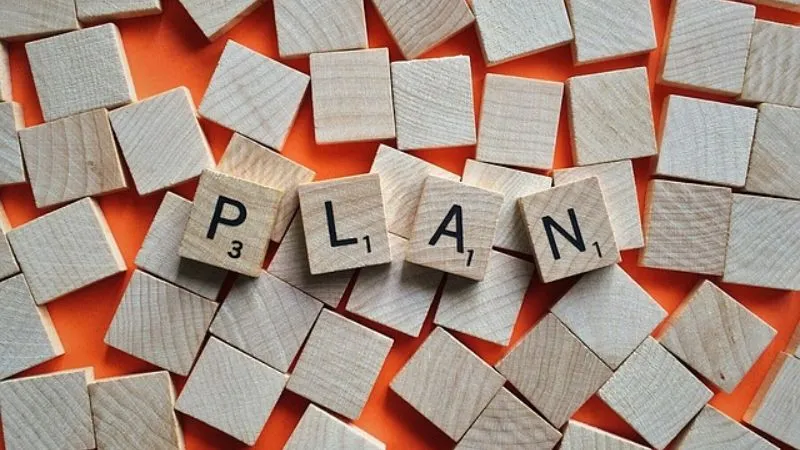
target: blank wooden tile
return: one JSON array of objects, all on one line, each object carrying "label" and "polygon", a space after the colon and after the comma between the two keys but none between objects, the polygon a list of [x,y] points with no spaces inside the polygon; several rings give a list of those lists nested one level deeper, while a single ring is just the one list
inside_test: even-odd
[{"label": "blank wooden tile", "polygon": [[597,449],[610,450],[643,450],[648,448],[586,424],[572,420],[570,420],[565,430],[561,445],[560,450],[593,450]]},{"label": "blank wooden tile", "polygon": [[79,21],[86,22],[93,22],[115,20],[159,14],[162,13],[161,0],[76,0],[77,13]]},{"label": "blank wooden tile", "polygon": [[786,350],[790,355],[800,358],[800,324],[798,324],[794,334],[790,341],[788,346]]},{"label": "blank wooden tile", "polygon": [[729,223],[732,201],[732,194],[729,188],[707,186],[662,180],[652,180],[649,184],[644,222],[646,246],[640,254],[639,265],[646,267],[710,275],[722,275],[724,270]]},{"label": "blank wooden tile", "polygon": [[122,450],[137,448],[172,450],[182,450],[184,446],[182,431],[174,411],[175,390],[168,372],[161,371],[135,375],[123,376],[99,380],[88,385],[97,447],[101,449]]},{"label": "blank wooden tile", "polygon": [[[397,144],[399,149],[406,150],[474,145],[476,138],[471,71],[469,56],[458,56],[409,61],[391,62],[392,88],[393,92],[396,124]],[[448,0],[441,3],[462,2],[465,0]],[[409,2],[399,3],[391,1],[401,7]]]},{"label": "blank wooden tile", "polygon": [[675,448],[679,450],[688,450],[737,448],[759,450],[775,450],[779,448],[710,405],[706,405],[675,441]]},{"label": "blank wooden tile", "polygon": [[87,198],[71,204],[49,213],[8,232],[7,236],[21,268],[26,277],[36,303],[42,305],[95,282],[126,270],[126,265],[106,222],[102,212],[94,200]]},{"label": "blank wooden tile", "polygon": [[281,373],[211,336],[207,343],[184,387],[176,403],[175,409],[207,424],[225,433],[250,446],[254,445],[283,390],[288,376]]},{"label": "blank wooden tile", "polygon": [[27,179],[21,151],[20,143],[18,135],[18,131],[24,128],[24,120],[22,107],[18,103],[12,102],[2,102],[0,105],[0,186],[24,183]]},{"label": "blank wooden tile", "polygon": [[755,103],[766,102],[796,107],[800,107],[800,53],[798,47],[800,40],[800,27],[761,20],[755,20],[747,63],[741,100]]},{"label": "blank wooden tile", "polygon": [[0,383],[0,406],[3,412],[2,421],[6,449],[11,450],[36,448],[41,449],[95,449],[95,443],[87,384],[93,380],[93,368],[69,370],[25,378],[11,380]]},{"label": "blank wooden tile", "polygon": [[237,280],[211,325],[210,332],[217,337],[274,368],[282,372],[287,372],[323,307],[322,303],[266,272],[262,273],[257,279],[242,277]]},{"label": "blank wooden tile", "polygon": [[454,441],[458,441],[503,386],[505,379],[484,361],[442,328],[437,326],[389,385],[392,390]]},{"label": "blank wooden tile", "polygon": [[386,448],[384,444],[365,432],[352,425],[345,423],[312,404],[310,404],[300,420],[285,446],[284,450],[338,449],[345,450],[382,450]]},{"label": "blank wooden tile", "polygon": [[203,33],[208,39],[213,41],[232,28],[242,19],[264,3],[264,0],[227,0],[221,3],[211,2],[205,0],[180,0],[180,2]]},{"label": "blank wooden tile", "polygon": [[0,42],[0,102],[11,102],[13,99],[13,92],[11,78],[11,70],[7,45],[4,43]]},{"label": "blank wooden tile", "polygon": [[136,270],[127,287],[125,293],[105,336],[104,342],[110,346],[174,373],[184,376],[188,374],[198,353],[218,305],[214,302],[203,298],[140,271]]},{"label": "blank wooden tile", "polygon": [[278,42],[278,50],[281,58],[299,57],[314,53],[368,48],[367,33],[363,0],[273,0]]},{"label": "blank wooden tile", "polygon": [[315,137],[318,144],[382,140],[395,138],[395,126],[389,56],[388,48],[326,53],[315,53],[310,56],[310,63]]},{"label": "blank wooden tile", "polygon": [[657,46],[650,0],[615,0],[600,3],[592,0],[566,0],[575,37],[573,51],[574,59],[578,65],[650,52]]},{"label": "blank wooden tile", "polygon": [[657,153],[655,132],[647,71],[644,67],[634,68],[573,77],[567,80],[570,127],[575,165],[579,166],[652,156]]},{"label": "blank wooden tile", "polygon": [[499,214],[497,228],[493,243],[496,248],[527,254],[533,253],[525,224],[518,206],[518,199],[550,188],[552,184],[552,178],[531,173],[480,162],[473,160],[467,160],[463,175],[463,183],[504,194],[504,200]]},{"label": "blank wooden tile", "polygon": [[795,448],[800,447],[800,416],[797,412],[800,407],[800,360],[784,353],[780,353],[758,391],[744,416],[744,422],[761,431]]},{"label": "blank wooden tile", "polygon": [[4,12],[3,16],[0,20],[0,39],[7,40],[21,40],[78,29],[79,25],[76,15],[75,4],[74,0],[44,0],[33,2],[14,0],[1,0],[0,7]]},{"label": "blank wooden tile", "polygon": [[495,367],[551,424],[559,428],[613,375],[611,370],[585,346],[552,314],[548,314],[523,337]]},{"label": "blank wooden tile", "polygon": [[11,227],[4,209],[0,203],[0,280],[7,278],[19,272],[20,272],[20,267],[8,241],[7,234]]},{"label": "blank wooden tile", "polygon": [[800,201],[767,198],[738,194],[733,194],[730,233],[727,244],[727,254],[724,266],[723,282],[733,283],[787,290],[800,290],[800,260],[797,256],[800,251],[800,229],[797,225],[800,221]]},{"label": "blank wooden tile", "polygon": [[309,81],[309,76],[249,49],[233,41],[228,41],[200,105],[199,110],[201,116],[224,127],[229,128],[277,151],[281,151],[289,131],[294,122]]},{"label": "blank wooden tile", "polygon": [[797,181],[800,177],[800,153],[795,150],[796,143],[800,141],[800,109],[763,103],[759,107],[759,112],[755,132],[747,177],[744,189],[749,192],[796,199],[800,199],[800,185]]},{"label": "blank wooden tile", "polygon": [[99,108],[112,109],[137,100],[120,34],[116,25],[109,23],[27,43],[26,49],[44,119],[48,122],[79,113]]}]

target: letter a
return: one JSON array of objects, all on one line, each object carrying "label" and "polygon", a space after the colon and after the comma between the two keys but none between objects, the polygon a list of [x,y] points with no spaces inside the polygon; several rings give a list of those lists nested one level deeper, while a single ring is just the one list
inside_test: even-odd
[{"label": "letter a", "polygon": [[549,244],[555,260],[559,260],[561,257],[553,232],[553,228],[557,231],[581,252],[585,252],[586,248],[577,219],[575,212],[573,208],[569,208],[567,211],[570,219],[571,225],[575,235],[571,235],[548,215],[542,218]]},{"label": "letter a", "polygon": [[[453,205],[429,242],[429,245],[435,246],[442,235],[452,237],[456,239],[456,248],[458,253],[464,253],[464,237],[463,228],[462,207],[459,205]],[[452,231],[448,230],[448,226],[454,218],[456,230]]]},{"label": "letter a", "polygon": [[[244,204],[234,199],[220,195],[217,200],[214,213],[209,226],[206,237],[213,240],[216,234],[218,225],[223,225],[235,227],[242,224],[245,220],[247,216],[247,209]],[[223,218],[222,213],[225,205],[229,205],[235,208],[239,212],[235,218]]]}]

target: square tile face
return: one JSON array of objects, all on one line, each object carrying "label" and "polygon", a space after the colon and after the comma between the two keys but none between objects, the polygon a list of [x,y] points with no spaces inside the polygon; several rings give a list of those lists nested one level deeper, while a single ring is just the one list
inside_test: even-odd
[{"label": "square tile face", "polygon": [[565,430],[561,445],[560,450],[603,449],[624,450],[645,450],[648,448],[614,435],[603,430],[572,420],[570,420]]},{"label": "square tile face", "polygon": [[334,417],[313,404],[309,404],[283,450],[333,449],[384,450],[385,445],[365,432]]},{"label": "square tile face", "polygon": [[573,157],[576,165],[580,166],[620,160],[653,156],[657,153],[655,131],[648,78],[646,67],[635,68],[573,77],[567,81],[570,125],[573,148]]},{"label": "square tile face", "polygon": [[240,20],[253,11],[263,3],[261,0],[226,0],[223,2],[210,2],[206,0],[179,0],[205,36],[212,41],[219,37],[237,24]]},{"label": "square tile face", "polygon": [[302,73],[251,50],[233,41],[228,41],[199,108],[200,115],[209,120],[246,136],[277,151],[281,150],[298,111],[310,78]]},{"label": "square tile face", "polygon": [[601,3],[591,0],[566,0],[575,35],[574,48],[574,59],[579,64],[601,61],[649,52],[657,47],[650,0],[615,0]]},{"label": "square tile face", "polygon": [[49,213],[8,232],[7,237],[22,270],[25,275],[36,303],[42,305],[88,285],[126,270],[126,265],[101,211],[93,199],[84,199]]},{"label": "square tile face", "polygon": [[288,376],[281,373],[211,336],[207,343],[184,387],[176,403],[175,409],[207,424],[225,433],[250,446],[254,445],[285,386]]},{"label": "square tile face", "polygon": [[503,386],[505,379],[479,357],[443,329],[437,327],[391,382],[390,388],[422,415],[455,441],[459,440]]},{"label": "square tile face", "polygon": [[486,74],[476,154],[476,159],[485,162],[544,170],[552,169],[553,163],[557,131],[560,115],[564,87],[562,83],[493,74]]},{"label": "square tile face", "polygon": [[323,310],[314,326],[289,380],[287,389],[339,414],[352,420],[358,419],[373,388],[375,382],[393,343],[392,339],[328,310]]},{"label": "square tile face", "polygon": [[137,100],[118,28],[110,23],[94,27],[83,29],[28,43],[26,49],[44,119],[48,122],[79,113],[99,108],[114,108]]},{"label": "square tile face", "polygon": [[363,0],[277,0],[273,1],[278,41],[278,50],[281,58],[299,57],[314,53],[367,48],[368,46],[364,4]]},{"label": "square tile face", "polygon": [[797,225],[800,221],[800,201],[776,199],[736,194],[733,197],[730,232],[727,244],[727,256],[725,260],[723,278],[724,282],[788,290],[800,290],[800,259],[796,258],[800,250],[800,229]]},{"label": "square tile face", "polygon": [[800,200],[800,184],[796,182],[800,177],[800,152],[795,151],[795,144],[800,141],[800,108],[795,108],[763,103],[759,107],[759,111],[750,159],[746,182],[744,188],[749,192],[796,199]]},{"label": "square tile face", "polygon": [[707,404],[675,441],[677,449],[682,450],[708,448],[743,448],[758,450],[779,450],[776,446],[731,418]]},{"label": "square tile face", "polygon": [[314,122],[316,141],[319,144],[382,140],[395,138],[395,126],[389,56],[387,48],[327,53],[315,53],[310,56],[310,63]]},{"label": "square tile face", "polygon": [[[468,55],[420,60],[392,62],[391,67],[398,149],[405,150],[475,145],[476,137],[470,60]],[[391,0],[392,4],[402,7],[400,3]],[[452,0],[462,3],[464,0]]]},{"label": "square tile face", "polygon": [[18,131],[25,128],[22,106],[16,103],[3,101],[0,105],[0,186],[22,183],[26,181],[25,167],[23,163]]},{"label": "square tile face", "polygon": [[756,20],[751,41],[741,100],[751,102],[766,102],[800,107],[800,56],[797,51],[797,44],[800,37],[800,27],[761,20]]},{"label": "square tile face", "polygon": [[744,421],[753,427],[795,448],[800,447],[800,417],[797,413],[800,402],[800,360],[782,352],[777,358],[766,378],[744,416]]},{"label": "square tile face", "polygon": [[2,2],[3,16],[0,20],[0,39],[7,40],[19,40],[78,29],[80,26],[76,17],[75,4],[74,0],[45,0],[34,2],[21,2],[13,0],[6,0]]},{"label": "square tile face", "polygon": [[113,20],[151,15],[162,13],[161,0],[76,0],[76,7],[79,20],[83,22],[94,22],[106,20]]}]

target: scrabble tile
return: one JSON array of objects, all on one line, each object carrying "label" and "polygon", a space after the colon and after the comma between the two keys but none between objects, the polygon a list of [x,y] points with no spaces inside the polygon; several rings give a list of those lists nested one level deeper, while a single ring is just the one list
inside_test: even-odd
[{"label": "scrabble tile", "polygon": [[555,187],[593,177],[597,177],[604,197],[617,244],[620,250],[627,250],[644,247],[644,242],[635,179],[631,161],[619,161],[609,163],[555,170],[553,174],[553,180]]},{"label": "scrabble tile", "polygon": [[569,11],[575,37],[573,45],[573,56],[577,64],[596,62],[649,52],[657,47],[652,11],[649,0],[637,0],[633,1],[617,0],[600,3],[590,0],[567,0],[566,4]]},{"label": "scrabble tile", "polygon": [[436,327],[391,383],[389,388],[393,391],[453,440],[458,441],[467,431],[503,386],[505,379],[479,357],[443,329]]},{"label": "scrabble tile", "polygon": [[25,378],[14,379],[0,383],[0,406],[3,412],[2,421],[6,449],[11,450],[36,448],[41,449],[95,449],[95,443],[87,384],[93,380],[93,368],[69,370]]},{"label": "scrabble tile", "polygon": [[729,188],[707,186],[662,180],[653,180],[649,183],[644,223],[646,244],[640,255],[639,265],[646,267],[710,275],[722,275],[724,270],[729,220],[733,196]]},{"label": "scrabble tile", "polygon": [[109,23],[27,43],[25,46],[42,111],[45,121],[51,121],[99,108],[112,109],[137,100],[120,34],[116,25]]},{"label": "scrabble tile", "polygon": [[548,314],[523,337],[495,367],[550,423],[559,428],[613,375],[611,370],[585,346],[552,314]]},{"label": "scrabble tile", "polygon": [[517,205],[519,198],[549,189],[552,184],[552,178],[531,173],[480,162],[473,160],[467,160],[463,175],[463,183],[504,194],[504,200],[498,217],[497,230],[494,237],[493,245],[498,248],[525,254],[532,254],[533,252],[522,215]]},{"label": "scrabble tile", "polygon": [[79,21],[86,22],[94,22],[123,19],[158,14],[162,13],[161,0],[76,0],[77,13]]},{"label": "scrabble tile", "polygon": [[307,408],[285,446],[285,450],[325,449],[370,450],[382,450],[386,448],[384,444],[365,432],[352,425],[345,423],[312,404],[310,404]]},{"label": "scrabble tile", "polygon": [[176,410],[203,422],[225,433],[250,446],[254,445],[283,390],[288,376],[281,373],[211,336],[176,402]]},{"label": "scrabble tile", "polygon": [[200,29],[207,39],[213,41],[232,28],[242,19],[264,3],[264,0],[227,0],[221,3],[214,2],[210,2],[206,0],[180,0],[180,2]]},{"label": "scrabble tile", "polygon": [[521,198],[518,202],[531,240],[540,278],[546,283],[611,265],[621,260],[603,194],[597,177],[593,177],[553,188]]},{"label": "scrabble tile", "polygon": [[594,353],[603,360],[606,365],[615,370],[667,316],[667,312],[634,280],[618,264],[584,274],[563,297],[551,308],[551,312]]},{"label": "scrabble tile", "polygon": [[576,165],[580,166],[620,160],[653,156],[657,153],[655,132],[647,71],[644,67],[633,68],[573,77],[567,80],[569,117],[574,159]]},{"label": "scrabble tile", "polygon": [[710,405],[706,405],[675,441],[675,448],[679,450],[716,448],[735,448],[759,450],[779,450],[766,440]]},{"label": "scrabble tile", "polygon": [[188,374],[198,353],[218,305],[214,302],[203,298],[140,271],[136,270],[127,287],[125,293],[105,336],[104,342],[110,346],[174,373],[184,376]]},{"label": "scrabble tile", "polygon": [[[406,150],[474,145],[476,140],[471,71],[469,56],[458,56],[420,60],[391,62],[392,86],[395,112],[397,143],[399,149]],[[465,0],[445,0],[461,2]],[[410,4],[406,1],[402,5]]]},{"label": "scrabble tile", "polygon": [[287,385],[287,389],[349,419],[356,420],[360,416],[393,343],[392,339],[326,309],[323,309],[298,359]]},{"label": "scrabble tile", "polygon": [[7,40],[18,40],[29,39],[46,35],[64,32],[78,29],[79,25],[76,15],[75,4],[74,0],[44,0],[33,2],[14,0],[0,0],[0,8],[5,12],[0,20],[0,39]]},{"label": "scrabble tile", "polygon": [[179,251],[180,256],[252,277],[256,277],[260,275],[278,209],[283,193],[277,190],[218,172],[206,169],[201,176]]},{"label": "scrabble tile", "polygon": [[0,351],[0,380],[9,377],[41,363],[52,359],[63,354],[64,350],[46,308],[38,306],[35,304],[23,275],[19,274],[0,283],[0,296],[3,300],[0,304],[0,342],[4,343]]},{"label": "scrabble tile", "polygon": [[281,150],[298,111],[309,81],[309,76],[249,49],[233,41],[228,41],[199,108],[200,115],[209,120],[246,136],[277,151]]},{"label": "scrabble tile", "polygon": [[36,303],[42,305],[81,288],[126,270],[126,265],[106,222],[102,212],[94,200],[87,198],[58,209],[7,232],[7,236],[20,267],[25,275]]},{"label": "scrabble tile", "polygon": [[[141,195],[146,195],[178,184],[199,176],[202,170],[214,167],[214,160],[209,146],[197,120],[196,113],[188,89],[183,86],[110,112],[111,124],[136,187],[137,192]],[[163,150],[171,149],[170,153]]]},{"label": "scrabble tile", "polygon": [[544,170],[552,169],[564,87],[563,83],[494,74],[486,74],[477,143],[476,159],[485,162]]},{"label": "scrabble tile", "polygon": [[648,337],[620,367],[598,393],[599,397],[642,436],[650,445],[659,450],[665,448],[714,395],[710,390],[653,338]]},{"label": "scrabble tile", "polygon": [[348,311],[413,337],[418,336],[443,277],[442,272],[405,262],[408,240],[390,233],[389,241],[392,257],[391,263],[387,265],[375,266],[361,269],[355,283],[346,306]]},{"label": "scrabble tile", "polygon": [[278,42],[278,50],[281,58],[300,57],[313,53],[368,48],[364,4],[363,0],[273,0]]},{"label": "scrabble tile", "polygon": [[800,27],[761,20],[756,20],[749,49],[742,94],[740,100],[757,103],[764,102],[800,107],[800,53],[797,46],[800,41]]},{"label": "scrabble tile", "polygon": [[373,0],[374,5],[405,58],[410,60],[416,59],[422,54],[453,36],[473,23],[475,19],[467,3],[463,0],[443,0],[435,2],[430,2],[426,0],[412,0],[401,2],[390,0]]},{"label": "scrabble tile", "polygon": [[800,407],[800,360],[784,353],[780,353],[762,385],[759,389],[744,416],[744,422],[761,431],[795,448],[800,447],[800,416],[797,412]]},{"label": "scrabble tile", "polygon": [[22,108],[18,103],[12,102],[2,102],[0,105],[0,186],[23,183],[27,180],[18,135],[18,131],[24,128],[24,120]]},{"label": "scrabble tile", "polygon": [[504,449],[509,448],[553,449],[561,438],[561,433],[540,416],[521,401],[505,388],[501,388],[497,394],[459,442],[455,449],[462,450],[496,448]]},{"label": "scrabble tile", "polygon": [[757,4],[761,5],[765,5],[776,8],[789,10],[790,11],[800,11],[800,0],[751,0],[751,2]]},{"label": "scrabble tile", "polygon": [[125,189],[127,185],[106,109],[97,109],[92,111],[79,114],[25,129],[19,130],[19,139],[31,185],[36,206],[42,208],[59,204],[84,197],[110,193]]},{"label": "scrabble tile", "polygon": [[379,174],[367,174],[299,185],[298,190],[311,275],[320,274],[389,263],[391,259],[380,179]]},{"label": "scrabble tile", "polygon": [[573,40],[573,34],[566,8],[562,0],[471,0],[476,19],[478,34],[486,63],[490,66],[566,44]]},{"label": "scrabble tile", "polygon": [[800,358],[800,323],[798,326],[793,336],[790,341],[788,346],[786,350],[790,355]]},{"label": "scrabble tile", "polygon": [[17,261],[17,260],[11,248],[10,244],[6,235],[11,228],[10,224],[7,217],[4,209],[0,203],[0,280],[7,278],[21,271]]},{"label": "scrabble tile", "polygon": [[393,139],[395,135],[395,122],[393,106],[389,54],[386,48],[327,53],[315,53],[310,56],[310,62],[314,123],[316,142],[322,144]]},{"label": "scrabble tile", "polygon": [[88,385],[96,442],[99,449],[122,450],[134,448],[142,448],[172,450],[182,450],[184,446],[181,428],[174,411],[175,390],[168,372],[161,371],[99,380]]},{"label": "scrabble tile", "polygon": [[0,102],[12,102],[13,92],[11,78],[11,72],[8,49],[5,43],[0,42]]},{"label": "scrabble tile", "polygon": [[590,450],[594,449],[615,450],[644,450],[648,448],[602,430],[573,420],[570,420],[565,430],[561,445],[560,450]]},{"label": "scrabble tile", "polygon": [[379,174],[381,179],[381,187],[383,192],[388,231],[406,238],[410,237],[419,200],[425,180],[429,175],[436,176],[454,181],[460,181],[459,176],[424,160],[381,144],[375,156],[370,172]]},{"label": "scrabble tile", "polygon": [[725,260],[723,278],[724,282],[787,290],[800,290],[800,260],[796,257],[800,249],[800,229],[796,226],[800,221],[800,201],[767,198],[738,194],[733,194],[730,233],[727,243],[727,255]]},{"label": "scrabble tile", "polygon": [[759,112],[755,132],[747,177],[744,188],[749,192],[796,199],[800,199],[800,185],[797,181],[800,177],[800,153],[795,151],[795,144],[800,141],[800,108],[795,108],[763,103],[758,108]]},{"label": "scrabble tile", "polygon": [[242,277],[237,280],[211,325],[210,332],[215,336],[280,371],[285,373],[297,354],[323,307],[322,303],[266,272],[255,279]]},{"label": "scrabble tile", "polygon": [[503,195],[496,192],[429,175],[425,182],[419,202],[406,257],[406,261],[475,280],[483,280],[486,271],[500,211],[503,201]]}]

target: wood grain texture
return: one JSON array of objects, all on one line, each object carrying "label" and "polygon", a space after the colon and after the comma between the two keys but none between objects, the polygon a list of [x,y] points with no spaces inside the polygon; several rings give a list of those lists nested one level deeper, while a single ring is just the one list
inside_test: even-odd
[{"label": "wood grain texture", "polygon": [[128,188],[127,184],[108,117],[108,110],[98,109],[18,131],[19,139],[37,208],[44,208],[88,196],[95,196],[114,192]]},{"label": "wood grain texture", "polygon": [[11,78],[11,70],[7,44],[0,42],[0,102],[11,102],[13,99],[13,92]]},{"label": "wood grain texture", "polygon": [[786,351],[791,355],[800,358],[800,324],[798,324],[793,336],[790,341],[788,345]]},{"label": "wood grain texture", "polygon": [[612,371],[568,330],[553,314],[546,314],[496,365],[497,370],[551,423],[560,429],[569,419],[612,375]]},{"label": "wood grain texture", "polygon": [[93,369],[90,367],[10,380],[0,383],[0,406],[3,412],[2,421],[6,450],[17,450],[33,448],[59,450],[68,448],[78,450],[95,448],[95,442],[87,384],[93,380]]},{"label": "wood grain texture", "polygon": [[7,278],[21,271],[16,258],[11,248],[10,244],[6,235],[11,229],[11,227],[2,204],[0,204],[0,280]]},{"label": "wood grain texture", "polygon": [[76,4],[78,19],[82,22],[94,22],[123,19],[160,14],[162,11],[161,0],[76,0]]},{"label": "wood grain texture", "polygon": [[724,269],[730,216],[733,197],[730,188],[706,186],[662,180],[651,180],[648,189],[644,222],[646,246],[640,254],[639,265],[646,267],[711,275],[722,275]]},{"label": "wood grain texture", "polygon": [[74,0],[45,0],[34,2],[11,0],[0,0],[0,8],[4,13],[0,21],[0,39],[7,40],[18,40],[29,39],[51,34],[75,30],[80,27],[77,19]]},{"label": "wood grain texture", "polygon": [[249,49],[233,41],[228,41],[200,105],[199,110],[201,116],[224,127],[231,129],[275,150],[280,151],[293,124],[309,82],[309,76]]},{"label": "wood grain texture", "polygon": [[113,23],[109,23],[27,43],[25,46],[44,119],[48,122],[95,109],[102,108],[112,109],[137,100],[127,60],[118,28]]},{"label": "wood grain texture", "polygon": [[21,269],[25,275],[36,303],[41,305],[105,278],[125,271],[126,265],[102,212],[94,200],[87,198],[58,209],[27,223],[8,232],[7,236]]},{"label": "wood grain texture", "polygon": [[213,335],[265,363],[279,371],[286,373],[312,328],[323,306],[322,303],[266,272],[262,272],[258,278],[254,279],[242,277],[237,280],[213,321],[210,330]]},{"label": "wood grain texture", "polygon": [[166,370],[184,376],[188,374],[203,342],[204,337],[218,307],[216,303],[193,294],[138,270],[135,270],[124,295],[104,338],[106,344]]},{"label": "wood grain texture", "polygon": [[741,100],[751,102],[766,102],[796,107],[800,107],[800,27],[761,20],[755,20],[747,63]]},{"label": "wood grain texture", "polygon": [[595,427],[572,420],[570,420],[565,430],[561,445],[560,450],[644,450],[648,448],[617,436]]},{"label": "wood grain texture", "polygon": [[384,444],[363,431],[338,419],[312,404],[310,404],[306,410],[285,446],[283,450],[311,450],[316,449],[339,450],[382,450],[386,448]]},{"label": "wood grain texture", "polygon": [[800,200],[800,185],[797,181],[800,177],[800,152],[795,151],[795,143],[800,141],[800,108],[795,108],[763,103],[759,107],[759,111],[750,159],[746,182],[743,188],[748,192],[757,193]]},{"label": "wood grain texture", "polygon": [[[476,138],[470,58],[462,55],[458,56],[409,61],[400,61],[391,63],[392,86],[395,112],[397,143],[399,149],[406,150],[474,145]],[[463,3],[465,0],[445,0],[442,4],[454,1]],[[407,5],[408,1],[402,3],[391,1],[392,4]]]},{"label": "wood grain texture", "polygon": [[800,290],[800,260],[797,256],[800,251],[800,229],[796,226],[800,221],[800,201],[767,198],[738,194],[734,194],[731,215],[731,224],[723,277],[724,282],[787,290]]},{"label": "wood grain texture", "polygon": [[179,0],[186,10],[205,36],[212,41],[219,37],[235,26],[240,20],[264,3],[265,0]]},{"label": "wood grain texture", "polygon": [[254,445],[279,398],[285,386],[288,376],[281,373],[211,336],[206,345],[176,402],[175,409],[207,424],[225,433],[250,446]]},{"label": "wood grain texture", "polygon": [[505,379],[484,361],[442,328],[436,327],[392,381],[390,387],[393,391],[453,440],[458,441],[502,387]]},{"label": "wood grain texture", "polygon": [[675,449],[680,450],[721,450],[735,448],[758,450],[778,450],[778,448],[754,432],[748,429],[710,405],[706,405],[675,441]]},{"label": "wood grain texture", "polygon": [[280,58],[299,57],[315,53],[368,48],[367,32],[363,0],[273,0]]},{"label": "wood grain texture", "polygon": [[657,46],[650,0],[614,0],[600,3],[592,0],[567,0],[566,4],[569,11],[574,34],[573,56],[577,64],[584,64],[651,52]]},{"label": "wood grain texture", "polygon": [[162,371],[98,380],[88,385],[97,447],[106,450],[125,450],[135,448],[142,448],[162,450],[183,450],[184,446],[182,431],[174,410],[175,390],[168,372]]},{"label": "wood grain texture", "polygon": [[567,80],[568,96],[568,109],[573,150],[573,157],[576,165],[580,166],[627,159],[632,159],[652,156],[657,153],[655,130],[647,71],[644,67],[634,68],[573,77]]},{"label": "wood grain texture", "polygon": [[800,448],[800,360],[782,352],[777,358],[751,403],[743,418],[744,422],[794,448]]},{"label": "wood grain texture", "polygon": [[24,183],[27,179],[18,135],[18,131],[25,127],[22,107],[17,103],[8,101],[0,103],[0,186]]}]

